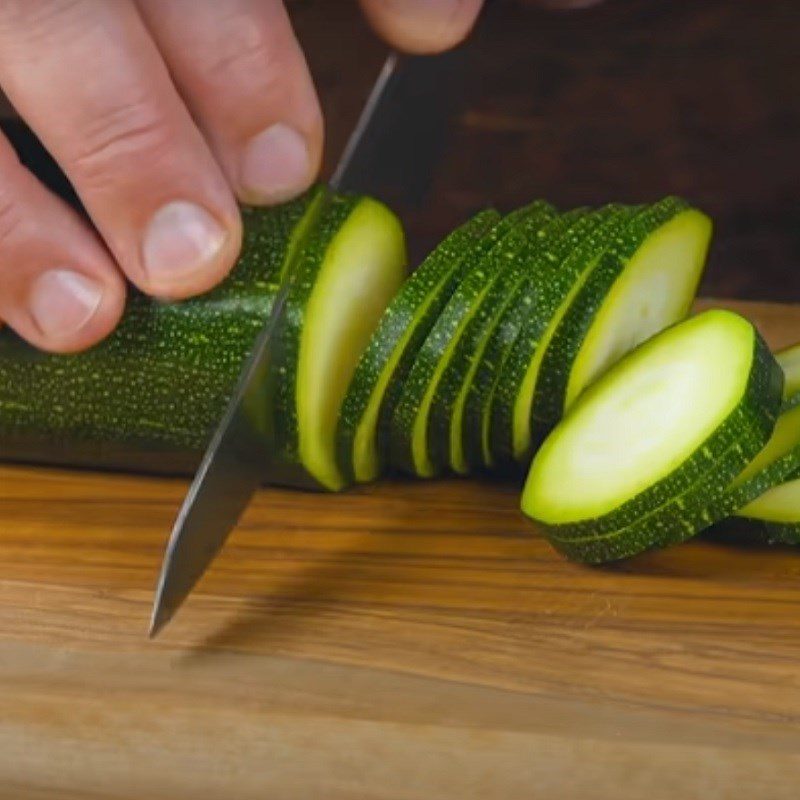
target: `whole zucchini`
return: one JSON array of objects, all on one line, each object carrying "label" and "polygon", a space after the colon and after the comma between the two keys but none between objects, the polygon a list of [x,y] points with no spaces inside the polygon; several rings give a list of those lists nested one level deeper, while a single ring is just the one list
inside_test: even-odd
[{"label": "whole zucchini", "polygon": [[300,248],[323,196],[316,189],[296,201],[272,210],[244,209],[244,237],[241,257],[228,279],[210,293],[179,303],[165,304],[132,290],[121,323],[112,335],[89,351],[73,355],[51,355],[36,350],[7,329],[0,330],[0,455],[4,460],[175,473],[192,473],[225,408],[242,365],[269,312],[283,269]]}]

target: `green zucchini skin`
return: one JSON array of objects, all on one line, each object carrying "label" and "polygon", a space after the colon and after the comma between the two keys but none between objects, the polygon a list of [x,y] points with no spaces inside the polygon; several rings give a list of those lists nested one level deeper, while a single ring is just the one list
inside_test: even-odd
[{"label": "green zucchini skin", "polygon": [[[548,539],[557,550],[569,558],[588,563],[600,563],[629,557],[653,548],[666,546],[684,541],[731,513],[744,496],[731,496],[730,485],[766,444],[773,430],[780,407],[783,382],[783,373],[760,335],[753,329],[753,350],[746,388],[735,408],[702,444],[686,459],[668,474],[614,509],[598,518],[554,524],[538,519]],[[771,471],[765,470],[741,488],[743,492],[758,493],[777,480],[781,469],[789,469],[789,465],[783,461]],[[612,368],[585,396],[612,390],[616,368]],[[523,497],[523,510],[536,520],[536,511],[526,501],[528,486]],[[617,366],[624,367],[625,358]]]},{"label": "green zucchini skin", "polygon": [[[251,280],[279,284],[285,276],[286,270],[298,255],[326,200],[328,192],[326,186],[316,185],[298,199],[269,209],[257,207],[242,207],[243,239],[240,257],[231,278],[239,283],[238,291],[246,291]],[[232,291],[238,287],[230,286]]]},{"label": "green zucchini skin", "polygon": [[[500,215],[491,208],[479,213],[447,236],[417,268],[386,310],[356,368],[342,406],[337,433],[337,453],[339,467],[348,479],[363,482],[375,480],[383,469],[384,454],[388,446],[388,424],[418,351],[462,277],[466,258],[470,250],[483,234],[500,221]],[[363,438],[369,457],[358,457],[359,438]]]},{"label": "green zucchini skin", "polygon": [[748,539],[759,541],[767,545],[782,545],[795,546],[800,545],[800,523],[778,523],[764,522],[753,518],[741,517],[748,522]]},{"label": "green zucchini skin", "polygon": [[[562,242],[562,249],[546,275],[532,282],[521,305],[525,314],[514,313],[509,315],[518,321],[518,330],[512,328],[510,336],[514,340],[505,356],[486,360],[497,365],[498,374],[491,390],[488,419],[484,424],[482,454],[484,466],[508,468],[516,464],[529,463],[534,444],[528,432],[516,435],[525,439],[525,446],[515,450],[515,420],[517,404],[522,401],[520,393],[543,337],[560,306],[566,302],[571,291],[613,240],[636,210],[613,204],[597,210],[583,218]],[[532,393],[523,418],[527,424],[533,397]]]},{"label": "green zucchini skin", "polygon": [[468,393],[476,384],[476,375],[493,332],[511,303],[515,301],[521,285],[527,281],[541,278],[544,263],[549,263],[554,245],[576,222],[586,215],[587,209],[581,208],[563,214],[548,221],[532,233],[522,226],[511,233],[505,242],[504,253],[497,255],[506,261],[477,306],[457,343],[452,357],[442,376],[440,386],[432,402],[430,425],[432,441],[447,445],[442,457],[454,472],[465,475],[481,465],[481,420],[466,420],[465,406]]},{"label": "green zucchini skin", "polygon": [[468,269],[420,348],[400,394],[389,424],[389,458],[391,466],[416,477],[433,477],[446,466],[449,438],[432,441],[430,426],[430,409],[439,386],[440,379],[454,347],[482,295],[505,265],[507,252],[514,252],[522,245],[523,237],[517,236],[506,242],[516,228],[522,228],[528,236],[556,214],[552,206],[542,201],[537,201],[508,215],[499,222],[477,243],[467,257]]},{"label": "green zucchini skin", "polygon": [[5,460],[174,474],[191,474],[196,468],[210,436],[223,413],[254,340],[268,316],[285,263],[296,252],[321,203],[320,189],[314,189],[298,200],[275,209],[244,209],[243,250],[234,270],[222,284],[205,295],[176,304],[164,304],[131,290],[121,323],[111,336],[87,352],[65,356],[38,352],[6,329],[0,331],[0,439]]},{"label": "green zucchini skin", "polygon": [[668,197],[632,216],[626,227],[610,245],[590,272],[560,324],[543,357],[531,409],[531,416],[534,442],[541,440],[563,415],[572,367],[603,303],[613,286],[639,248],[651,234],[683,212],[692,210],[684,200],[674,197]]}]

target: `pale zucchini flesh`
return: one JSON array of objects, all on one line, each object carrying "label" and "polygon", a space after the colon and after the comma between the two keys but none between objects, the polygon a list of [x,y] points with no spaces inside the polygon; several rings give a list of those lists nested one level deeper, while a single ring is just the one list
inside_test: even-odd
[{"label": "pale zucchini flesh", "polygon": [[654,334],[686,316],[694,299],[706,259],[711,233],[711,224],[707,216],[693,209],[687,209],[656,230],[634,254],[598,310],[571,369],[565,397],[565,408],[569,408],[585,388],[624,355]]},{"label": "pale zucchini flesh", "polygon": [[796,526],[798,534],[800,534],[800,478],[796,478],[773,487],[747,505],[738,510],[737,515],[746,518],[763,522]]},{"label": "pale zucchini flesh", "polygon": [[783,370],[785,378],[784,387],[784,402],[795,401],[800,402],[800,343],[794,345],[781,350],[776,353],[776,359]]},{"label": "pale zucchini flesh", "polygon": [[299,443],[300,459],[313,477],[327,489],[341,489],[345,481],[336,463],[335,434],[342,402],[356,364],[387,305],[400,288],[407,272],[404,235],[398,220],[385,206],[371,199],[364,199],[355,209],[327,249],[307,306],[307,319],[302,330],[297,376]]},{"label": "pale zucchini flesh", "polygon": [[370,198],[330,194],[296,261],[284,309],[274,336],[274,359],[272,368],[276,377],[274,411],[274,482],[301,488],[336,491],[348,483],[336,464],[335,429],[344,393],[356,362],[385,307],[402,282],[405,274],[405,247],[403,229],[394,214],[382,204]]},{"label": "pale zucchini flesh", "polygon": [[[589,382],[609,367],[625,347],[633,347],[656,331],[677,321],[685,315],[698,284],[710,238],[710,223],[704,215],[691,209],[679,198],[666,198],[634,215],[588,274],[555,331],[542,358],[530,412],[535,442],[559,420]],[[682,257],[680,261],[664,258],[668,254]],[[667,291],[671,299],[661,297]]]}]

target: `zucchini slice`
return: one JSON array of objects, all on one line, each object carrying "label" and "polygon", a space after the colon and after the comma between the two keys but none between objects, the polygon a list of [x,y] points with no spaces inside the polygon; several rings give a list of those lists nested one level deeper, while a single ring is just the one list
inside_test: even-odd
[{"label": "zucchini slice", "polygon": [[720,501],[709,509],[715,522],[737,512],[753,503],[788,479],[796,477],[800,468],[800,407],[796,404],[790,408],[782,410],[771,436],[766,445],[736,478]]},{"label": "zucchini slice", "polygon": [[242,365],[270,311],[278,280],[296,257],[318,216],[326,193],[317,187],[298,200],[272,209],[243,209],[244,232],[242,252],[235,268],[223,283],[205,295],[169,305],[131,290],[122,320],[114,333],[91,350],[73,355],[52,355],[35,350],[6,329],[0,331],[0,443],[4,460],[108,468],[172,474],[193,472],[227,404]]},{"label": "zucchini slice", "polygon": [[346,476],[359,482],[372,481],[379,475],[386,446],[386,426],[417,352],[460,280],[468,253],[481,236],[500,220],[500,214],[490,209],[480,213],[446,237],[419,266],[389,305],[356,368],[342,406],[337,432],[337,449],[339,466]]},{"label": "zucchini slice", "polygon": [[484,464],[488,467],[508,464],[513,461],[528,464],[534,447],[530,420],[533,398],[542,356],[588,272],[637,210],[611,205],[593,212],[582,221],[587,233],[579,230],[565,241],[565,259],[554,265],[547,277],[532,284],[530,293],[523,305],[524,313],[510,350],[504,360],[491,397],[488,431],[484,431],[482,444]]},{"label": "zucchini slice", "polygon": [[275,334],[279,343],[274,367],[281,378],[277,387],[275,428],[278,454],[277,460],[283,469],[277,480],[298,487],[336,491],[347,485],[336,461],[336,428],[344,396],[360,357],[384,311],[401,286],[406,275],[406,254],[403,230],[396,216],[380,202],[367,197],[331,196],[300,255],[295,278],[289,290],[282,322]]},{"label": "zucchini slice", "polygon": [[669,197],[635,215],[588,274],[554,333],[542,358],[531,411],[533,423],[543,435],[558,421],[586,387],[622,356],[655,333],[685,317],[693,301],[706,259],[711,233],[709,218],[680,199]]},{"label": "zucchini slice", "polygon": [[433,477],[446,465],[449,439],[445,436],[434,442],[430,428],[431,409],[438,394],[443,374],[456,353],[456,345],[483,298],[509,261],[544,223],[556,215],[554,208],[543,201],[537,201],[510,214],[492,228],[467,257],[469,268],[419,350],[392,415],[389,428],[389,449],[391,465],[417,477]]},{"label": "zucchini slice", "polygon": [[684,541],[715,520],[708,510],[719,506],[733,481],[768,442],[780,408],[783,372],[751,323],[731,311],[711,310],[664,331],[637,348],[588,389],[543,444],[531,467],[522,498],[523,512],[543,525],[552,545],[572,559],[595,563],[627,557],[651,548]]},{"label": "zucchini slice", "polygon": [[776,359],[783,370],[785,378],[784,387],[784,403],[791,404],[800,403],[800,342],[776,353]]},{"label": "zucchini slice", "polygon": [[796,545],[800,544],[800,478],[794,478],[773,487],[738,511],[737,516],[745,519],[754,525],[752,533],[767,543]]},{"label": "zucchini slice", "polygon": [[[458,341],[453,355],[441,378],[441,384],[431,407],[431,431],[435,441],[449,443],[446,460],[453,471],[463,476],[482,464],[481,447],[482,419],[466,419],[466,402],[470,391],[476,390],[477,373],[484,359],[489,340],[506,311],[511,308],[519,315],[520,288],[544,280],[545,266],[555,258],[553,247],[580,219],[586,216],[587,209],[580,208],[551,219],[531,236],[525,235],[521,246],[506,264],[480,301]],[[483,387],[485,378],[482,373],[480,380]]]}]

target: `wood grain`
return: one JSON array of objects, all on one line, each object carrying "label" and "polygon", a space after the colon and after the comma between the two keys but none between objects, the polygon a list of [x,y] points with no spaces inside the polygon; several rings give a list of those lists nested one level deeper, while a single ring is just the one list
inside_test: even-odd
[{"label": "wood grain", "polygon": [[[256,799],[408,800],[415,798],[578,800],[794,799],[800,771],[800,553],[786,549],[747,549],[701,540],[601,570],[569,564],[554,553],[518,512],[518,487],[483,482],[387,483],[335,497],[266,490],[259,495],[217,562],[171,626],[155,643],[145,639],[151,593],[167,530],[186,487],[183,481],[2,467],[0,482],[0,798],[19,800]],[[800,340],[800,311],[787,306],[743,305],[775,346]]]}]

